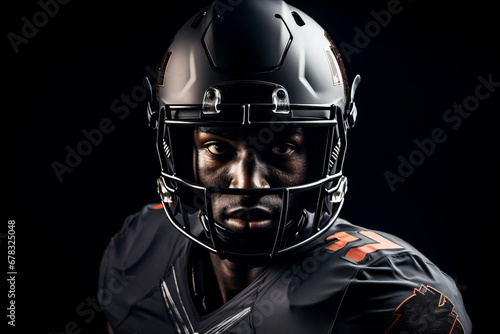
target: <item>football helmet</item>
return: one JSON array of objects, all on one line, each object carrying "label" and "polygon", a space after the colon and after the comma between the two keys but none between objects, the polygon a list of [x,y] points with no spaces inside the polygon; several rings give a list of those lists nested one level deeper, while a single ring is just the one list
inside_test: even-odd
[{"label": "football helmet", "polygon": [[[347,180],[342,171],[347,142],[346,131],[354,126],[357,113],[353,95],[361,77],[356,75],[350,90],[341,56],[327,32],[308,15],[280,0],[254,0],[250,1],[233,1],[231,5],[217,1],[188,20],[176,34],[161,63],[157,82],[150,80],[151,96],[147,106],[149,125],[157,132],[157,149],[161,167],[161,175],[158,179],[158,191],[168,220],[181,233],[199,245],[223,258],[267,261],[307,245],[333,224],[339,213],[347,188]],[[272,136],[272,132],[289,126],[311,128],[321,137],[320,154],[315,154],[313,164],[322,167],[317,177],[302,184],[289,187],[246,189],[208,187],[196,182],[193,172],[192,134],[195,127],[252,127]],[[212,216],[212,197],[217,194],[248,196],[281,195],[281,212],[278,225],[267,238],[253,239],[251,235],[239,234],[222,227]],[[299,214],[289,208],[290,196],[302,192],[311,192],[312,203],[304,203],[304,210]],[[196,232],[195,224],[202,225],[201,233]]]}]

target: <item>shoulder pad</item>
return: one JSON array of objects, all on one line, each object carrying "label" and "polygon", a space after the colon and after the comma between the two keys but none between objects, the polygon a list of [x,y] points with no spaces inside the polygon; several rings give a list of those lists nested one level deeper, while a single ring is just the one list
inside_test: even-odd
[{"label": "shoulder pad", "polygon": [[159,282],[172,258],[177,255],[175,251],[177,245],[180,240],[179,235],[168,222],[161,207],[148,204],[137,213],[127,217],[121,229],[112,239],[105,251],[100,267],[98,299],[108,320],[115,328],[124,318],[134,304],[150,292]]}]

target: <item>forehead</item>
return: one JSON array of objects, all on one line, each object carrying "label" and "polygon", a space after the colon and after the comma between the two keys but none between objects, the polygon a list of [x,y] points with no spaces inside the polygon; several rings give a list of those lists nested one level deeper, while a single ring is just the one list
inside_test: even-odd
[{"label": "forehead", "polygon": [[268,137],[275,136],[277,137],[297,135],[302,136],[304,135],[304,130],[300,127],[294,127],[280,128],[276,127],[274,130],[270,127],[266,128],[241,128],[219,127],[198,127],[195,129],[195,133],[205,133],[214,135],[230,139],[246,138],[254,136],[261,136]]}]

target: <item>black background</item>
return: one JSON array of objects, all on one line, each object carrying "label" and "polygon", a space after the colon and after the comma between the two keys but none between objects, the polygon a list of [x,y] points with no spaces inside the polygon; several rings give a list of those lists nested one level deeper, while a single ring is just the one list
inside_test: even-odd
[{"label": "black background", "polygon": [[[3,121],[3,176],[6,183],[0,233],[7,233],[7,219],[16,220],[16,330],[35,327],[37,333],[61,333],[72,321],[81,333],[105,333],[105,320],[100,312],[79,315],[78,306],[97,296],[97,277],[100,258],[109,239],[120,227],[125,217],[151,202],[157,202],[155,181],[159,171],[154,145],[154,134],[147,128],[145,106],[141,103],[122,119],[111,108],[112,102],[141,85],[147,66],[155,68],[176,30],[197,10],[210,1],[118,1],[96,2],[72,1],[59,7],[58,12],[38,28],[38,33],[15,53],[7,37],[9,31],[21,35],[24,16],[33,23],[33,15],[41,10],[40,4],[32,0],[3,6],[4,62]],[[350,133],[345,173],[349,178],[349,192],[341,216],[356,224],[393,233],[409,241],[458,282],[477,334],[488,328],[488,302],[494,292],[496,254],[486,247],[495,245],[499,186],[498,119],[500,89],[493,93],[454,131],[442,118],[446,110],[475,94],[479,75],[500,82],[498,36],[494,2],[441,2],[401,0],[402,11],[346,61],[349,81],[359,72],[363,79],[357,94],[358,124]],[[330,34],[337,46],[343,42],[355,46],[356,27],[364,31],[367,23],[375,20],[371,12],[386,9],[389,1],[349,1],[289,0],[290,4],[297,6],[317,20]],[[403,183],[397,183],[393,192],[383,176],[386,171],[397,173],[400,155],[406,158],[417,149],[414,140],[429,139],[434,128],[442,128],[447,137]],[[52,167],[54,161],[64,163],[68,145],[74,149],[85,137],[81,131],[95,129],[105,117],[111,120],[113,128],[70,173],[65,173],[60,183]],[[1,294],[6,310],[6,288]],[[5,238],[1,247],[6,253]]]}]

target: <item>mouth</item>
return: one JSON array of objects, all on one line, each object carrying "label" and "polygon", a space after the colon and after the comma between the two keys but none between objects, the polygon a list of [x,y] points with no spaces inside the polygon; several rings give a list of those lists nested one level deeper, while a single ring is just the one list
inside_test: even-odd
[{"label": "mouth", "polygon": [[270,230],[275,227],[275,223],[277,219],[277,215],[267,208],[263,207],[241,207],[228,211],[224,216],[224,226],[235,232],[262,232]]}]

